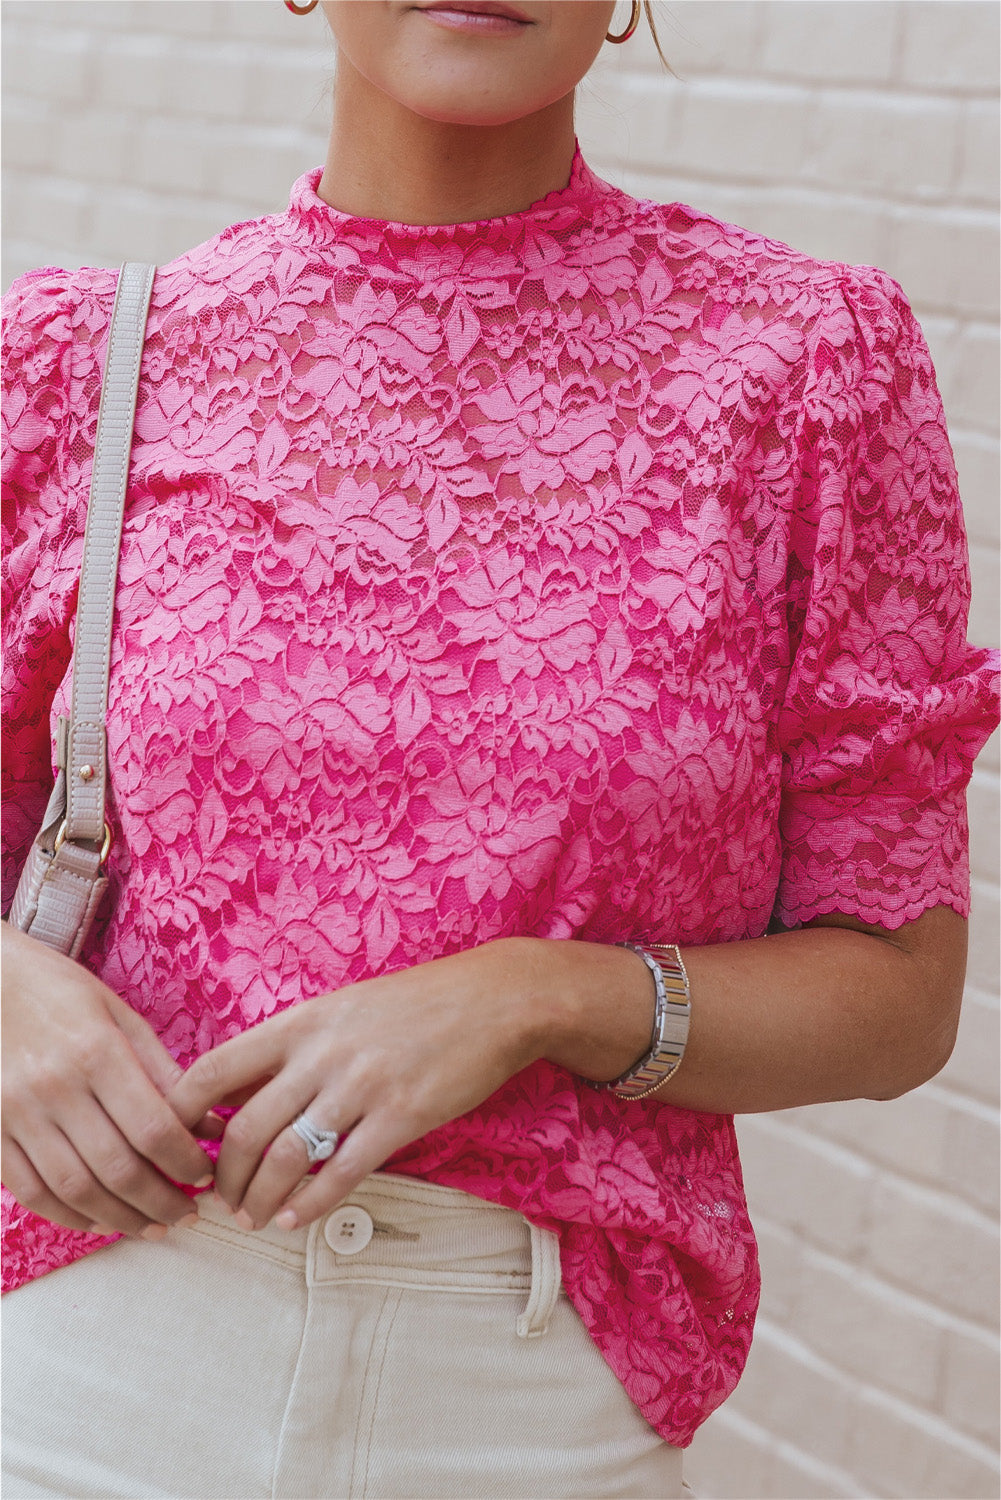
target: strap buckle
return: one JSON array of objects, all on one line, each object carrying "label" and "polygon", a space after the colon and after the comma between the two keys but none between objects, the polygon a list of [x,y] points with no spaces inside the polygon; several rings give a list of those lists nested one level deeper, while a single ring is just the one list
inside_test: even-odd
[{"label": "strap buckle", "polygon": [[[112,846],[113,836],[109,825],[105,820],[104,827],[104,838],[100,855],[99,864],[103,867]],[[57,853],[66,840],[67,834],[67,822],[64,818],[56,834],[52,853]]]}]

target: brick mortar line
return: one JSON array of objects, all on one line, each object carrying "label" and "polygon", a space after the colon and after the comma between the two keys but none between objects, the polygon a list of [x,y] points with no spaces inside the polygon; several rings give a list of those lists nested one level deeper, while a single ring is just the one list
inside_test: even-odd
[{"label": "brick mortar line", "polygon": [[[995,93],[972,94],[911,93],[894,89],[891,85],[867,93],[864,99],[853,99],[851,95],[859,93],[851,84],[839,85],[828,80],[815,87],[803,84],[801,74],[797,82],[791,81],[786,88],[760,89],[760,103],[764,105],[782,100],[786,102],[802,103],[805,109],[815,108],[819,104],[849,102],[868,108],[884,106],[888,114],[903,114],[902,104],[913,105],[918,113],[924,112],[926,118],[939,107],[945,106],[962,120],[970,106],[998,105],[998,97]],[[754,91],[750,86],[738,80],[734,80],[732,96],[727,90],[727,99],[750,101]],[[704,99],[718,80],[730,82],[714,74],[712,85],[699,91]],[[606,85],[606,79],[595,79],[596,91]],[[632,88],[618,89],[619,94],[633,95]],[[699,86],[695,84],[682,86],[691,89],[693,95]],[[642,97],[649,99],[652,90],[645,89]]]},{"label": "brick mortar line", "polygon": [[[942,1097],[945,1091],[938,1080],[941,1075],[937,1075],[921,1091],[922,1096],[943,1103],[949,1102],[950,1107],[954,1107],[952,1098],[947,1101]],[[971,1100],[969,1109],[965,1112],[973,1116],[981,1117],[985,1114],[991,1115],[996,1119],[999,1115],[998,1107],[993,1108],[978,1101]]]},{"label": "brick mortar line", "polygon": [[[293,128],[281,123],[254,122],[247,124],[235,123],[231,120],[214,117],[213,122],[217,128],[213,132],[212,146],[223,145],[227,147],[243,145],[248,149],[276,147],[285,151],[289,144],[310,133],[300,127]],[[139,122],[147,133],[165,126],[172,130],[198,132],[204,139],[203,120],[155,111],[150,112],[125,109],[109,110],[98,115],[93,111],[93,117],[114,125]]]},{"label": "brick mortar line", "polygon": [[[120,128],[124,125],[152,128],[167,126],[173,129],[190,127],[194,129],[209,124],[221,140],[226,130],[232,132],[232,139],[224,141],[226,145],[243,141],[248,147],[271,142],[284,148],[289,142],[304,138],[313,141],[326,140],[327,126],[312,128],[305,122],[298,125],[262,122],[242,123],[231,117],[201,115],[196,117],[189,111],[174,114],[127,105],[102,104],[98,107],[88,107],[80,112],[80,118]],[[79,119],[68,118],[64,111],[47,104],[39,115],[32,116],[31,124],[43,123],[69,127],[79,123]]]},{"label": "brick mortar line", "polygon": [[[913,1286],[905,1282],[894,1280],[889,1274],[880,1279],[892,1293],[914,1296],[928,1312],[933,1315],[937,1312],[949,1313],[955,1311],[946,1304],[933,1300],[929,1297],[923,1298],[915,1292]],[[988,1319],[985,1313],[984,1323],[978,1324],[970,1320],[974,1331],[980,1333],[993,1330],[996,1326],[996,1321],[993,1316]],[[862,1269],[872,1269],[863,1261],[846,1257],[842,1263],[847,1268],[853,1270]],[[809,1240],[805,1231],[799,1231],[800,1238],[807,1248],[819,1251],[824,1247],[817,1242]],[[756,1222],[764,1222],[760,1213],[755,1211],[754,1217]],[[953,1314],[961,1318],[963,1314]],[[861,1378],[856,1375],[855,1379]]]},{"label": "brick mortar line", "polygon": [[280,40],[236,43],[220,38],[197,37],[168,31],[137,30],[124,34],[113,31],[61,31],[55,42],[50,28],[25,28],[21,35],[13,34],[9,21],[5,26],[5,48],[12,56],[19,46],[62,58],[74,58],[89,61],[150,61],[169,65],[193,61],[202,64],[214,64],[236,70],[265,63],[272,64],[276,55],[285,60],[300,59],[306,67],[316,66],[320,76],[325,66],[328,72],[335,60],[333,45],[328,49],[317,43],[311,46]]},{"label": "brick mortar line", "polygon": [[[978,1099],[957,1094],[945,1088],[939,1080],[942,1075],[937,1076],[924,1085],[911,1097],[940,1104],[972,1118],[982,1119],[987,1123],[995,1123],[1001,1116],[1001,1106],[990,1104]],[[823,1139],[831,1139],[834,1144],[839,1145],[843,1144],[840,1136],[828,1137],[825,1130]],[[967,1102],[962,1105],[957,1105],[957,1098],[963,1098]],[[901,1171],[906,1172],[907,1168],[901,1167]]]},{"label": "brick mortar line", "polygon": [[[846,1253],[838,1259],[840,1264],[855,1273],[863,1271],[877,1280],[893,1295],[911,1297],[937,1317],[950,1317],[977,1333],[993,1333],[998,1325],[993,1316],[988,1319],[986,1314],[981,1322],[945,1303],[934,1299],[930,1294],[916,1290],[914,1284],[895,1279],[889,1272],[880,1273],[858,1255]],[[793,1228],[771,1217],[766,1210],[752,1205],[752,1218],[755,1225],[789,1237],[809,1254],[832,1254],[829,1245],[825,1240],[811,1239],[809,1226]],[[995,1223],[991,1226],[1001,1235],[1001,1228]]]},{"label": "brick mortar line", "polygon": [[[954,1445],[966,1449],[968,1455],[991,1466],[999,1464],[997,1452],[980,1439],[955,1426],[938,1412],[898,1394],[872,1384],[853,1372],[845,1382],[859,1394],[861,1404],[869,1403],[890,1407],[899,1420],[922,1426],[925,1432],[941,1441],[955,1440]],[[766,1342],[814,1373],[845,1380],[845,1372],[781,1324],[765,1315],[758,1318],[755,1328],[755,1340]]]},{"label": "brick mortar line", "polygon": [[719,169],[708,167],[695,172],[679,162],[669,161],[661,172],[617,156],[609,159],[609,167],[636,180],[653,181],[659,177],[670,182],[690,183],[727,188],[735,192],[752,193],[769,192],[769,202],[805,206],[832,205],[840,208],[863,209],[880,208],[887,220],[899,222],[906,216],[915,217],[915,209],[924,220],[945,222],[951,218],[968,227],[997,227],[997,210],[988,206],[988,199],[975,200],[955,190],[930,196],[889,196],[885,190],[849,191],[834,180],[827,184],[814,178],[798,177],[791,181],[788,173],[768,175],[737,174],[722,164]]},{"label": "brick mortar line", "polygon": [[[736,1405],[734,1400],[725,1404],[712,1414],[712,1421],[720,1427],[728,1428],[750,1445],[756,1446],[762,1454],[776,1456],[822,1481],[825,1486],[824,1493],[844,1494],[854,1498],[870,1495],[869,1491],[860,1489],[856,1477],[848,1471],[823,1463],[747,1415]],[[701,1452],[697,1446],[689,1450],[695,1458]],[[700,1496],[705,1496],[705,1491],[700,1489]]]},{"label": "brick mortar line", "polygon": [[965,999],[993,1013],[999,1011],[999,997],[996,989],[991,991],[985,991],[981,989],[974,983],[968,981],[965,992]]},{"label": "brick mortar line", "polygon": [[764,68],[756,68],[745,73],[715,70],[708,66],[688,75],[676,73],[673,77],[657,69],[636,67],[618,72],[610,71],[593,76],[595,83],[641,80],[648,86],[663,81],[665,85],[679,91],[696,88],[705,80],[708,86],[732,86],[746,96],[756,93],[765,94],[807,90],[812,94],[823,92],[835,97],[856,93],[874,97],[962,104],[970,103],[998,105],[998,92],[991,85],[939,84],[935,87],[896,78],[887,78],[874,83],[868,79],[861,87],[858,79],[821,77],[791,70],[774,72]]},{"label": "brick mortar line", "polygon": [[[943,1083],[940,1087],[942,1088],[943,1092],[948,1094],[951,1101],[955,1099],[972,1100],[974,1097],[958,1086],[954,1088],[947,1083]],[[984,1107],[997,1115],[998,1111],[998,1107],[996,1103],[990,1103],[984,1100],[980,1100]]]},{"label": "brick mortar line", "polygon": [[973,314],[967,318],[956,316],[947,318],[936,315],[934,319],[937,329],[944,337],[949,338],[973,336],[979,338],[990,338],[1001,342],[1001,327],[997,320]]},{"label": "brick mortar line", "polygon": [[[934,1185],[942,1179],[935,1176],[923,1177],[917,1175],[916,1170],[874,1157],[859,1158],[872,1168],[874,1174],[883,1180],[901,1185],[905,1188],[934,1189]],[[948,1196],[962,1208],[973,1210],[984,1220],[984,1227],[997,1231],[1001,1238],[1001,1230],[996,1217],[979,1208],[972,1198],[958,1191]],[[841,1138],[818,1133],[810,1138],[843,1147],[843,1142]],[[800,1232],[805,1242],[814,1248],[822,1248],[823,1242],[809,1238],[810,1230],[805,1226]],[[757,1223],[756,1212],[751,1218]],[[957,1093],[956,1098],[968,1097]]]},{"label": "brick mortar line", "polygon": [[[1001,1349],[1001,1341],[994,1323],[979,1323],[921,1295],[912,1289],[900,1287],[870,1267],[862,1267],[825,1249],[802,1243],[801,1235],[769,1219],[759,1213],[755,1215],[756,1222],[769,1224],[770,1231],[790,1244],[803,1248],[803,1260],[819,1266],[821,1270],[850,1271],[856,1283],[884,1299],[884,1305],[900,1302],[907,1304],[907,1310],[930,1321],[940,1333],[954,1333],[980,1341],[985,1340]],[[784,1326],[779,1319],[771,1319],[778,1326]]]},{"label": "brick mortar line", "polygon": [[[677,86],[679,90],[700,91],[704,96],[714,93],[747,101],[774,102],[776,95],[797,102],[812,104],[830,101],[847,102],[866,107],[879,107],[888,101],[887,107],[896,114],[901,101],[925,108],[945,105],[958,113],[971,103],[988,103],[1000,108],[998,94],[988,91],[970,93],[924,88],[899,88],[891,82],[876,84],[807,76],[791,73],[779,79],[759,73],[744,75],[709,70]],[[650,76],[627,72],[595,79],[600,86],[612,77],[629,82]],[[656,86],[659,80],[648,80]],[[644,92],[651,92],[648,84]]]},{"label": "brick mortar line", "polygon": [[[220,230],[234,223],[243,222],[248,216],[248,211],[255,217],[264,217],[276,213],[284,213],[287,208],[287,200],[270,209],[253,205],[238,196],[222,197],[217,189],[203,194],[183,193],[174,189],[151,193],[128,181],[121,183],[107,182],[96,185],[93,192],[80,197],[78,201],[86,208],[154,208],[169,218],[171,213],[199,212],[208,202],[218,206],[220,214]],[[74,184],[72,179],[48,178],[50,183],[72,188]]]},{"label": "brick mortar line", "polygon": [[[810,1155],[824,1157],[828,1165],[866,1179],[873,1185],[901,1186],[927,1210],[953,1216],[959,1211],[973,1222],[973,1227],[994,1234],[999,1232],[998,1219],[959,1195],[944,1188],[911,1181],[904,1168],[889,1167],[841,1141],[805,1129],[798,1124],[764,1126],[761,1134],[776,1136],[784,1142],[800,1148],[808,1159]],[[810,1229],[805,1225],[802,1232],[807,1237]]]}]

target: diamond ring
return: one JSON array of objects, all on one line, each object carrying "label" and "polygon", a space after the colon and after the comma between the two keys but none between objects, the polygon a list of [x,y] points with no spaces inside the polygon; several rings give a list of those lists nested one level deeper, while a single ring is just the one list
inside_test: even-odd
[{"label": "diamond ring", "polygon": [[311,1165],[329,1158],[333,1155],[340,1138],[338,1131],[320,1129],[311,1121],[306,1113],[301,1113],[290,1127],[306,1145],[308,1161]]}]

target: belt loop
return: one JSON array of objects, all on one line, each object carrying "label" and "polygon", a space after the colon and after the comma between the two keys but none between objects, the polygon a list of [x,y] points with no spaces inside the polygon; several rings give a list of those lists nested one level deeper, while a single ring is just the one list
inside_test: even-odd
[{"label": "belt loop", "polygon": [[524,1311],[517,1319],[516,1332],[519,1337],[537,1337],[546,1333],[560,1292],[561,1280],[559,1241],[557,1234],[528,1222],[531,1246],[531,1285],[529,1298]]}]

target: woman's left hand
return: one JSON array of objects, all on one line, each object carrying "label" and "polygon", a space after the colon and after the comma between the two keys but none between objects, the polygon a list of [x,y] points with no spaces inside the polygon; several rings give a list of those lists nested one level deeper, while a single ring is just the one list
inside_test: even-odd
[{"label": "woman's left hand", "polygon": [[[296,1005],[201,1055],[167,1096],[182,1122],[195,1123],[213,1106],[242,1103],[226,1125],[214,1180],[219,1198],[244,1216],[240,1222],[260,1228],[281,1210],[281,1228],[308,1223],[342,1201],[362,1179],[404,1145],[481,1103],[513,1074],[543,1054],[542,1010],[537,1003],[541,951],[554,946],[525,938],[498,941],[410,969],[355,984]],[[290,1125],[304,1111],[319,1129],[337,1131],[342,1138],[335,1154],[295,1192],[307,1169],[306,1147]]]}]

